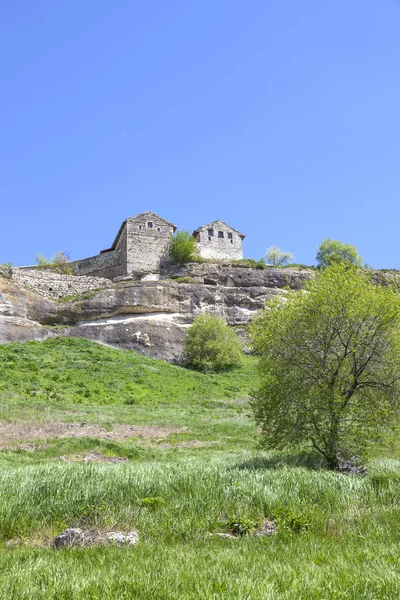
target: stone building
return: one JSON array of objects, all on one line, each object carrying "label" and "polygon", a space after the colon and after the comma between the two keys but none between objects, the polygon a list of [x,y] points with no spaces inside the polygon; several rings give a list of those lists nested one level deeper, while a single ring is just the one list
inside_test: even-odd
[{"label": "stone building", "polygon": [[216,220],[197,229],[193,233],[197,243],[199,256],[209,259],[226,259],[237,260],[243,258],[242,240],[246,237],[241,233],[220,220]]},{"label": "stone building", "polygon": [[[162,266],[169,262],[169,253],[171,237],[176,230],[176,226],[152,212],[148,211],[133,217],[127,218],[122,224],[111,247],[101,251],[98,255],[77,261],[71,262],[73,275],[82,276],[102,277],[112,279],[119,277],[129,277],[137,274],[159,272]],[[209,259],[229,259],[233,260],[243,258],[242,241],[245,236],[222,221],[218,220],[201,227],[193,232],[200,256]]]},{"label": "stone building", "polygon": [[171,236],[176,231],[176,226],[155,214],[150,211],[128,218],[123,222],[111,247],[101,251],[99,255],[71,263],[74,275],[89,275],[110,278],[130,276],[135,273],[141,273],[159,271],[162,263],[168,259]]}]

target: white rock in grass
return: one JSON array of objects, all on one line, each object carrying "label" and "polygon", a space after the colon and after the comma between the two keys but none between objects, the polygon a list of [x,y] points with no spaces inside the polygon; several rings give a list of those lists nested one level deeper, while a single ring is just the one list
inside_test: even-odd
[{"label": "white rock in grass", "polygon": [[136,531],[132,531],[125,534],[121,532],[108,532],[105,536],[108,541],[118,545],[126,544],[130,545],[134,545],[138,543],[139,537],[139,533]]}]

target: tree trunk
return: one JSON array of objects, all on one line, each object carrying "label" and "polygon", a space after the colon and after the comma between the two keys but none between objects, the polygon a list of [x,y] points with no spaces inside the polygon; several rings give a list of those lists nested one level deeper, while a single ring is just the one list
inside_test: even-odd
[{"label": "tree trunk", "polygon": [[339,468],[339,462],[336,452],[334,455],[330,455],[326,457],[327,459],[327,465],[329,470],[338,470]]}]

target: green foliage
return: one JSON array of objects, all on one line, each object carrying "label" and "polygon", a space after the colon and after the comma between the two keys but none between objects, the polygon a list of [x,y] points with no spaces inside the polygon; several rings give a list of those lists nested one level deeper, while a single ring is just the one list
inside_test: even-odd
[{"label": "green foliage", "polygon": [[188,330],[185,345],[185,352],[187,364],[198,370],[206,372],[215,372],[224,371],[238,367],[243,361],[242,345],[234,330],[231,329],[224,320],[214,315],[204,314],[200,314],[195,319],[192,325]]},{"label": "green foliage", "polygon": [[266,256],[266,262],[273,267],[277,267],[282,266],[288,263],[293,261],[293,255],[289,252],[285,251],[281,251],[277,246],[272,246],[267,249]]},{"label": "green foliage", "polygon": [[328,238],[322,242],[318,248],[316,259],[320,268],[324,268],[338,262],[342,263],[351,264],[357,266],[362,266],[362,259],[359,255],[357,249],[354,245],[343,243],[337,240],[333,240]]},{"label": "green foliage", "polygon": [[257,524],[255,521],[246,517],[238,516],[234,516],[226,522],[226,526],[233,535],[242,536],[248,535],[250,533],[256,528]]},{"label": "green foliage", "polygon": [[[319,469],[322,461],[315,453],[266,452],[255,448],[255,428],[246,404],[238,398],[254,384],[254,359],[246,357],[242,368],[230,373],[205,375],[84,340],[58,339],[0,346],[0,407],[2,430],[0,458],[0,597],[18,600],[81,600],[129,598],[167,600],[217,599],[332,600],[352,598],[384,600],[400,598],[400,576],[397,559],[400,524],[400,461],[392,457],[371,460],[367,477],[357,478]],[[72,525],[89,530],[139,530],[139,543],[134,547],[89,547],[55,552],[50,546],[53,537]],[[70,431],[85,431],[80,422],[87,421],[87,437],[53,438],[43,430],[42,438],[30,439],[33,428],[45,423],[57,432],[57,424],[70,424]],[[129,458],[121,464],[67,462],[58,458],[88,451]],[[153,432],[150,437],[107,438],[123,423],[128,431],[138,425]],[[277,535],[260,537],[245,534],[265,520],[273,520],[278,526]],[[127,387],[135,379],[135,390],[148,391],[147,401],[132,406],[125,403]],[[208,536],[209,532],[226,530],[227,525],[243,536],[234,540]],[[53,396],[48,400],[40,392],[47,383]],[[11,429],[16,434],[13,449],[7,449]],[[93,392],[82,404],[80,390]],[[105,437],[101,439],[89,430],[96,426]],[[27,383],[35,383],[34,392],[27,395]],[[159,429],[171,426],[168,436]],[[400,453],[398,437],[396,455]]]},{"label": "green foliage", "polygon": [[40,342],[14,343],[0,346],[0,401],[23,398],[54,403],[62,402],[104,405],[139,405],[145,403],[171,402],[176,403],[198,399],[234,398],[248,395],[255,382],[256,372],[253,358],[247,358],[241,368],[231,373],[212,375],[205,375],[155,359],[144,357],[133,352],[118,350],[83,339],[73,338],[56,338]]},{"label": "green foliage", "polygon": [[149,497],[143,498],[139,500],[139,505],[142,507],[154,509],[158,508],[163,507],[166,503],[165,499],[157,496],[158,497]]},{"label": "green foliage", "polygon": [[284,299],[272,299],[250,328],[254,348],[261,357],[259,366],[262,383],[252,402],[257,422],[261,425],[264,444],[270,448],[282,448],[308,441],[323,454],[332,469],[338,466],[337,451],[361,451],[374,439],[381,439],[389,427],[395,427],[399,413],[400,347],[400,296],[391,286],[384,287],[373,284],[370,273],[342,263],[336,263],[318,274],[308,285],[306,292],[289,292]]},{"label": "green foliage", "polygon": [[72,275],[72,267],[70,264],[70,259],[68,254],[64,252],[60,251],[55,254],[52,258],[48,258],[42,254],[38,254],[36,257],[36,261],[39,268],[52,270],[57,273],[62,274],[68,275]]},{"label": "green foliage", "polygon": [[261,269],[265,269],[267,265],[265,260],[262,256],[262,258],[257,261],[258,260],[252,259],[239,259],[231,261],[231,263],[233,267],[238,266],[238,267],[242,266]]},{"label": "green foliage", "polygon": [[196,258],[197,252],[197,247],[195,239],[188,231],[177,231],[171,239],[171,243],[170,254],[173,261],[178,264],[184,264],[192,261]]}]

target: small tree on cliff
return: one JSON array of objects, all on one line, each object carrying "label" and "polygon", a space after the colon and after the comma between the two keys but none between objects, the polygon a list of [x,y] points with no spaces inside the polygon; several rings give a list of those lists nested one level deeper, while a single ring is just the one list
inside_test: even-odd
[{"label": "small tree on cliff", "polygon": [[234,331],[227,324],[225,320],[214,315],[206,314],[200,314],[195,319],[192,325],[188,330],[186,338],[185,347],[186,363],[196,369],[205,372],[215,372],[228,370],[240,365],[243,359],[242,344]]},{"label": "small tree on cliff", "polygon": [[254,396],[252,403],[257,422],[261,425],[264,444],[270,448],[282,448],[308,441],[326,458],[329,468],[338,468],[338,452],[362,451],[371,440],[382,440],[388,429],[395,426],[399,415],[400,349],[400,296],[391,286],[383,287],[372,283],[370,274],[351,265],[337,263],[320,272],[307,286],[307,292],[289,292],[285,300],[273,299],[252,325],[251,332],[254,348],[261,358],[259,368],[263,383]]},{"label": "small tree on cliff", "polygon": [[320,268],[324,268],[338,262],[350,264],[357,266],[362,266],[362,259],[359,255],[356,247],[350,244],[341,242],[337,240],[333,240],[328,238],[322,242],[318,248],[316,259]]},{"label": "small tree on cliff", "polygon": [[49,259],[43,254],[38,254],[36,257],[36,261],[39,268],[47,270],[52,270],[60,274],[72,275],[72,268],[70,264],[70,257],[68,253],[60,251],[56,253],[53,257]]},{"label": "small tree on cliff", "polygon": [[277,246],[272,246],[267,249],[266,256],[266,262],[272,266],[276,267],[281,266],[293,261],[293,255],[289,252],[285,251],[281,251]]},{"label": "small tree on cliff", "polygon": [[195,238],[187,231],[177,231],[171,239],[171,243],[170,254],[173,261],[178,264],[183,264],[192,261],[196,257],[197,253],[197,247]]}]

